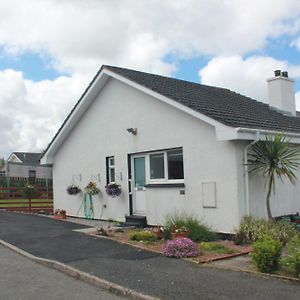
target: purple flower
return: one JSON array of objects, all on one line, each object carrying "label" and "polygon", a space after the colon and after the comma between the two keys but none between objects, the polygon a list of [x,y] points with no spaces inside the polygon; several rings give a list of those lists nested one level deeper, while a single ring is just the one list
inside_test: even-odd
[{"label": "purple flower", "polygon": [[176,238],[178,239],[168,241],[162,245],[162,252],[165,256],[172,257],[178,257],[176,258],[185,257],[194,257],[198,255],[198,245],[188,238]]},{"label": "purple flower", "polygon": [[106,192],[109,196],[114,197],[119,196],[121,193],[121,186],[115,183],[111,183],[109,184],[105,187],[106,191]]}]

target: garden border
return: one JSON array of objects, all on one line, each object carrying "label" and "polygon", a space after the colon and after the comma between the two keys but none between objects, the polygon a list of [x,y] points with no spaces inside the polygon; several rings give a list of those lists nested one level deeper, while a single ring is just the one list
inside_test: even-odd
[{"label": "garden border", "polygon": [[[300,284],[300,279],[295,278],[286,276],[260,272],[259,271],[247,270],[236,267],[235,267],[212,265],[209,263],[216,261],[228,259],[244,255],[249,255],[246,253],[235,253],[237,254],[232,254],[228,257],[220,257],[213,260],[211,260],[207,262],[197,262],[193,260],[190,258],[179,258],[199,266],[199,267],[216,268],[216,269],[229,270],[237,272],[242,272],[261,276],[270,277],[278,279],[291,281],[296,282]],[[163,255],[161,252],[150,249],[142,248],[136,245],[115,239],[110,238],[110,237],[98,235],[94,233],[84,233],[94,237],[99,238],[109,239],[117,242],[121,244],[131,246],[135,248],[144,250],[158,254]]]}]

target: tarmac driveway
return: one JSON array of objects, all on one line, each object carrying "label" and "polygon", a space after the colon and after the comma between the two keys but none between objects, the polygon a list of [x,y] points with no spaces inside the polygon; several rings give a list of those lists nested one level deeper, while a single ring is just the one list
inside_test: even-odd
[{"label": "tarmac driveway", "polygon": [[34,255],[45,258],[53,259],[120,285],[146,294],[164,299],[299,299],[300,291],[300,284],[293,283],[267,277],[250,275],[245,273],[202,267],[183,260],[166,258],[157,254],[127,246],[107,239],[94,238],[72,230],[86,227],[77,224],[55,220],[41,216],[0,211],[0,239],[10,243]]}]

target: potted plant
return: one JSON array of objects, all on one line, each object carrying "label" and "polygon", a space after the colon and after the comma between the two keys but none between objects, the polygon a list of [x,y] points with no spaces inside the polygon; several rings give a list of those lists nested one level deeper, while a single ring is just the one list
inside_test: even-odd
[{"label": "potted plant", "polygon": [[121,193],[121,185],[114,183],[110,183],[105,187],[106,191],[106,192],[109,196],[114,197],[119,196]]},{"label": "potted plant", "polygon": [[66,219],[66,210],[60,209],[56,209],[54,212],[54,218],[57,219]]},{"label": "potted plant", "polygon": [[158,226],[157,226],[153,228],[152,231],[157,237],[157,239],[163,239],[165,236],[165,232],[164,227]]},{"label": "potted plant", "polygon": [[90,181],[86,187],[84,189],[85,192],[90,195],[95,195],[100,193],[100,189],[99,189],[94,181]]},{"label": "potted plant", "polygon": [[67,193],[70,195],[75,195],[81,192],[81,188],[80,190],[79,186],[72,184],[68,186],[67,189]]},{"label": "potted plant", "polygon": [[172,232],[172,240],[174,240],[178,238],[187,237],[190,232],[185,226],[177,227],[175,224]]}]

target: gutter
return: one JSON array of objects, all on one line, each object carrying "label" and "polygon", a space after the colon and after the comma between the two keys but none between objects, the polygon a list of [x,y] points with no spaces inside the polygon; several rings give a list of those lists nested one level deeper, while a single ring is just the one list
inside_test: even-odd
[{"label": "gutter", "polygon": [[287,136],[293,137],[300,138],[300,133],[296,133],[281,131],[267,130],[261,129],[257,129],[247,128],[237,127],[239,128],[235,128],[236,132],[248,132],[252,133],[275,134],[281,134]]}]

